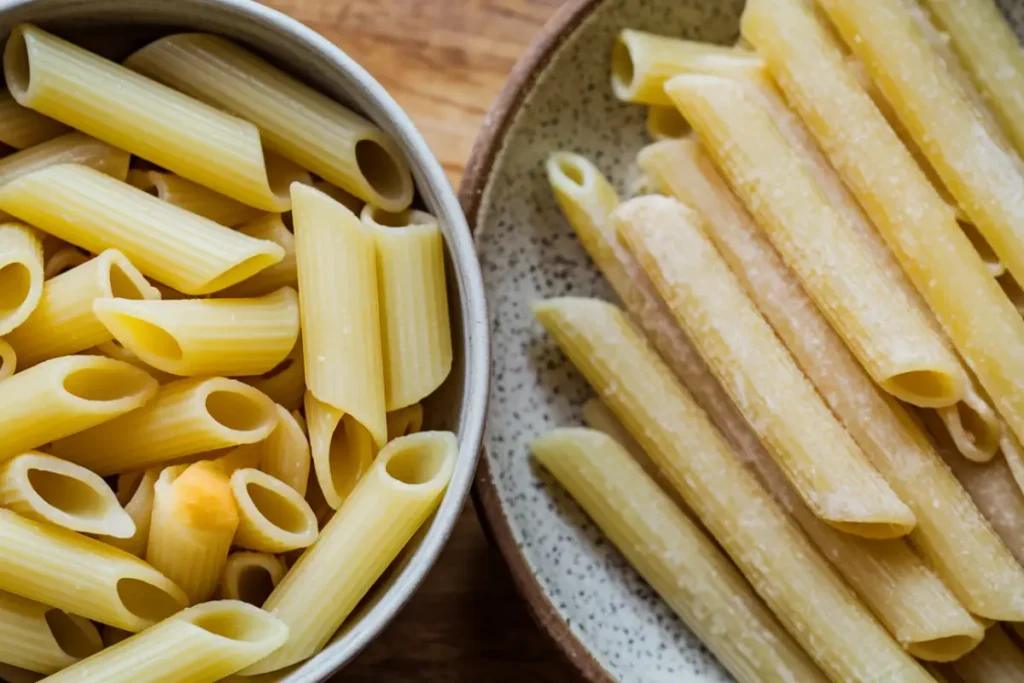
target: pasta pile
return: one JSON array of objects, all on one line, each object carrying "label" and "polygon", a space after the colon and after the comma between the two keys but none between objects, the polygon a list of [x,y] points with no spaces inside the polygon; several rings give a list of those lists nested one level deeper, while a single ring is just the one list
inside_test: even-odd
[{"label": "pasta pile", "polygon": [[29,24],[14,28],[3,54],[8,93],[0,99],[0,142],[18,150],[0,159],[0,658],[4,678],[43,673],[51,681],[211,683],[236,673],[245,676],[276,671],[318,653],[439,504],[452,474],[458,446],[451,432],[423,431],[423,403],[450,374],[452,355],[442,233],[435,217],[413,208],[412,175],[396,144],[374,125],[228,40],[205,34],[177,34],[158,39],[118,65]]},{"label": "pasta pile", "polygon": [[716,46],[625,29],[612,51],[612,88],[619,99],[648,106],[647,130],[656,139],[636,157],[641,183],[651,193],[624,200],[591,161],[567,151],[551,155],[545,168],[556,200],[589,255],[615,290],[622,305],[568,296],[535,303],[535,316],[598,394],[582,411],[588,428],[560,428],[534,439],[530,451],[573,496],[653,587],[739,681],[956,681],[964,683],[1024,680],[1019,622],[1024,622],[1024,390],[1024,323],[1019,306],[1024,268],[1024,53],[993,0],[815,0],[747,0],[737,46]]}]

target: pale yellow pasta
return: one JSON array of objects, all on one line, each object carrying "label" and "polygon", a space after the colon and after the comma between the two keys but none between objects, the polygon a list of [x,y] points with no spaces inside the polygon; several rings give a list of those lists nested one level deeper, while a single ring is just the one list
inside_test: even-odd
[{"label": "pale yellow pasta", "polygon": [[269,372],[257,377],[244,377],[243,381],[258,389],[279,404],[291,410],[299,409],[303,404],[306,391],[304,362],[303,361],[303,346],[300,333],[300,338],[286,358]]},{"label": "pale yellow pasta", "polygon": [[312,182],[312,187],[325,194],[343,205],[358,216],[365,205],[363,200],[324,180],[317,179]]},{"label": "pale yellow pasta", "polygon": [[255,445],[263,449],[259,466],[265,473],[281,481],[295,489],[301,497],[305,495],[311,466],[311,453],[309,441],[306,435],[304,425],[291,413],[281,405],[277,405],[278,423],[274,430],[266,440]]},{"label": "pale yellow pasta", "polygon": [[360,479],[368,470],[374,458],[376,447],[372,436],[359,421],[328,404],[317,399],[311,392],[307,392],[305,400],[305,414],[307,422],[313,467],[319,487],[331,508],[336,509],[341,505]]},{"label": "pale yellow pasta", "polygon": [[307,658],[321,649],[418,529],[437,507],[451,477],[458,448],[454,435],[446,432],[422,432],[390,442],[381,452],[371,468],[336,515],[326,525],[315,544],[304,553],[265,602],[263,608],[285,622],[290,628],[289,640],[278,652],[244,671],[248,675],[274,671]]},{"label": "pale yellow pasta", "polygon": [[975,650],[952,664],[953,670],[963,679],[964,683],[1015,683],[1024,679],[1024,655],[999,624],[987,629],[985,640]]},{"label": "pale yellow pasta", "polygon": [[26,149],[47,141],[56,137],[68,131],[68,127],[58,122],[19,104],[9,92],[5,91],[0,94],[0,142],[16,149]]},{"label": "pale yellow pasta", "polygon": [[282,220],[281,214],[267,214],[238,228],[239,232],[254,238],[274,242],[284,250],[285,256],[281,261],[263,270],[249,278],[233,286],[219,292],[218,296],[237,297],[247,297],[263,295],[285,286],[297,287],[297,271],[294,236]]},{"label": "pale yellow pasta", "polygon": [[306,387],[318,400],[351,417],[369,432],[378,448],[386,442],[386,421],[384,371],[376,249],[373,230],[363,225],[353,213],[321,192],[300,184],[292,186],[294,207],[293,213],[298,271],[305,365]]},{"label": "pale yellow pasta", "polygon": [[888,681],[929,681],[929,677],[888,635],[733,454],[695,402],[616,306],[595,300],[564,298],[534,304],[535,315],[625,426],[665,474],[791,634],[833,680],[872,680],[880,670]]},{"label": "pale yellow pasta", "polygon": [[680,75],[667,82],[666,89],[707,146],[710,153],[785,260],[800,278],[809,294],[877,383],[898,398],[930,408],[956,404],[965,392],[967,380],[958,361],[920,313],[910,305],[902,291],[892,288],[847,224],[833,211],[792,148],[785,142],[765,112],[745,95],[743,86],[725,78],[701,75]]},{"label": "pale yellow pasta", "polygon": [[63,164],[36,171],[0,186],[0,208],[44,230],[88,251],[96,253],[109,248],[119,249],[145,275],[188,294],[205,294],[230,286],[282,260],[285,252],[275,243],[254,239],[167,203],[131,186],[82,165]]},{"label": "pale yellow pasta", "polygon": [[387,414],[388,436],[389,441],[399,437],[404,436],[421,431],[423,427],[423,406],[418,402]]},{"label": "pale yellow pasta", "polygon": [[240,468],[231,475],[230,484],[238,510],[239,521],[233,545],[240,548],[271,553],[281,553],[310,546],[316,539],[319,531],[316,516],[302,495],[286,483],[260,470],[251,468]]},{"label": "pale yellow pasta", "polygon": [[[154,399],[143,408],[52,443],[51,450],[53,454],[84,466],[103,476],[134,470],[144,469],[179,458],[220,448],[261,441],[271,434],[277,423],[277,413],[272,401],[260,392],[238,381],[224,378],[178,380],[159,387]],[[119,363],[135,372],[143,373],[136,368]],[[91,357],[95,361],[117,362]]]},{"label": "pale yellow pasta", "polygon": [[119,343],[149,365],[165,372],[183,376],[245,376],[258,375],[271,370],[286,358],[299,339],[299,306],[297,293],[290,286],[262,297],[239,299],[189,299],[173,301],[103,298],[93,302],[93,313]]},{"label": "pale yellow pasta", "polygon": [[191,605],[210,599],[216,589],[239,523],[239,515],[228,479],[214,463],[202,461],[188,466],[173,466],[163,469],[155,484],[150,529],[145,557],[148,563],[174,581],[188,596]]},{"label": "pale yellow pasta", "polygon": [[8,342],[0,337],[0,381],[4,380],[14,374],[17,368],[17,354]]},{"label": "pale yellow pasta", "polygon": [[161,384],[164,384],[179,378],[173,375],[158,370],[147,364],[140,359],[133,353],[114,340],[111,340],[97,345],[93,350],[97,354],[128,363],[145,371]]},{"label": "pale yellow pasta", "polygon": [[228,40],[208,34],[188,33],[168,36],[154,42],[131,55],[125,62],[128,67],[224,110],[231,112],[256,124],[267,147],[307,168],[321,177],[366,201],[392,211],[400,211],[411,203],[414,190],[410,169],[396,143],[371,122]]},{"label": "pale yellow pasta", "polygon": [[182,683],[214,683],[261,659],[277,649],[287,640],[289,630],[281,621],[254,606],[239,601],[225,600],[194,606],[154,626],[64,670],[50,678],[51,683]]},{"label": "pale yellow pasta", "polygon": [[93,305],[96,300],[118,297],[125,300],[152,300],[161,298],[159,292],[149,284],[140,272],[119,251],[110,249],[63,274],[45,281],[39,304],[25,322],[8,335],[6,339],[15,349],[23,368],[48,359],[80,352],[110,340],[112,335],[93,311]]},{"label": "pale yellow pasta", "polygon": [[260,210],[221,194],[201,185],[171,173],[148,170],[134,170],[129,172],[127,179],[128,183],[157,197],[162,200],[225,226],[234,227],[260,217]]},{"label": "pale yellow pasta", "polygon": [[49,280],[70,270],[90,260],[90,256],[77,248],[69,246],[56,251],[51,255],[45,259],[44,270],[44,279]]},{"label": "pale yellow pasta", "polygon": [[219,587],[220,598],[238,600],[260,607],[284,576],[287,570],[285,563],[279,557],[270,554],[247,551],[235,551],[229,556],[223,571]]},{"label": "pale yellow pasta", "polygon": [[443,237],[436,218],[422,211],[408,210],[401,213],[389,213],[368,204],[362,211],[361,222],[372,229],[377,252],[378,295],[380,299],[380,321],[384,363],[386,410],[393,411],[422,400],[438,388],[450,372],[452,363],[452,345],[445,272]]},{"label": "pale yellow pasta", "polygon": [[648,109],[645,125],[648,135],[654,140],[676,139],[682,137],[689,132],[689,125],[674,106],[664,105],[651,105]]},{"label": "pale yellow pasta", "polygon": [[51,166],[66,164],[77,164],[89,167],[122,182],[127,176],[130,159],[129,153],[82,133],[71,132],[22,151],[0,159],[0,185]]},{"label": "pale yellow pasta", "polygon": [[40,234],[29,226],[15,222],[0,223],[0,335],[6,335],[23,323],[38,305],[43,292],[44,272],[43,248]]},{"label": "pale yellow pasta", "polygon": [[154,487],[161,470],[157,468],[144,471],[132,473],[133,476],[123,474],[118,477],[117,497],[125,511],[134,523],[134,533],[128,538],[117,538],[102,536],[100,540],[139,557],[144,557],[148,541],[154,497]]},{"label": "pale yellow pasta", "polygon": [[156,395],[157,383],[144,372],[125,363],[97,356],[66,356],[48,361],[13,375],[0,383],[0,431],[0,461],[7,458],[106,422],[146,404]]},{"label": "pale yellow pasta", "polygon": [[0,509],[0,585],[11,592],[87,618],[131,631],[141,630],[183,608],[187,603],[186,595],[168,578],[138,558],[99,541],[68,530],[24,518],[11,511]]},{"label": "pale yellow pasta", "polygon": [[98,630],[89,620],[0,590],[0,661],[30,671],[47,674],[51,674],[99,651],[103,646]]}]

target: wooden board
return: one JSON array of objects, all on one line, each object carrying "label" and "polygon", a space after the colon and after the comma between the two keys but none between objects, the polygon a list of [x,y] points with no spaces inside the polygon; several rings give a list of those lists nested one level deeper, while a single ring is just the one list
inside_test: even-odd
[{"label": "wooden board", "polygon": [[[457,186],[483,117],[510,70],[546,19],[558,8],[560,0],[264,0],[270,5],[309,25],[348,52],[390,91],[412,118],[443,165],[451,182]],[[575,681],[579,678],[538,631],[514,589],[502,560],[484,537],[470,504],[466,508],[446,549],[425,584],[386,632],[334,681],[384,681],[391,683],[485,681],[491,683]]]}]

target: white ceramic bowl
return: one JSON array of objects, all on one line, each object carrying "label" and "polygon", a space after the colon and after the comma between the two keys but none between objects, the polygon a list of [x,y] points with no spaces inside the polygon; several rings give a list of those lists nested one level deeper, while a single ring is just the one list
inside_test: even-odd
[{"label": "white ceramic bowl", "polygon": [[453,479],[438,512],[425,526],[323,652],[292,669],[251,680],[308,683],[325,680],[366,646],[404,605],[430,569],[446,541],[461,510],[477,463],[488,392],[488,328],[482,284],[474,249],[463,214],[442,168],[408,117],[383,88],[350,57],[320,35],[287,16],[249,0],[0,0],[0,38],[5,39],[11,28],[21,22],[32,22],[113,58],[125,57],[130,51],[163,34],[184,30],[212,32],[236,40],[317,89],[357,110],[376,123],[397,141],[412,169],[418,192],[427,209],[439,218],[446,238],[454,359],[451,377],[425,404],[427,427],[454,430],[461,445]]}]

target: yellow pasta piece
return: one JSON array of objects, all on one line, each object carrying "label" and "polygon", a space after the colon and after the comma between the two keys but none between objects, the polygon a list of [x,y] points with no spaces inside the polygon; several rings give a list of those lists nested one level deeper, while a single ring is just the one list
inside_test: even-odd
[{"label": "yellow pasta piece", "polygon": [[317,399],[311,392],[306,392],[305,409],[313,466],[318,485],[331,508],[338,509],[357,483],[368,470],[373,460],[376,449],[372,436],[359,421],[328,404]]},{"label": "yellow pasta piece", "polygon": [[129,172],[127,182],[137,188],[152,194],[162,200],[225,226],[234,227],[256,219],[261,215],[260,210],[218,193],[204,186],[170,173],[148,170],[134,170]]},{"label": "yellow pasta piece", "polygon": [[304,350],[306,386],[318,400],[350,416],[369,432],[379,448],[387,441],[384,373],[376,250],[374,233],[346,208],[318,191],[297,183],[293,186],[294,220]]},{"label": "yellow pasta piece", "polygon": [[421,431],[423,427],[423,406],[418,402],[387,414],[388,436],[389,441],[402,436],[406,436]]},{"label": "yellow pasta piece", "polygon": [[316,539],[319,529],[315,514],[301,494],[284,482],[258,469],[240,468],[231,475],[230,484],[238,510],[239,522],[233,543],[236,547],[265,552],[280,553],[310,546]]},{"label": "yellow pasta piece", "polygon": [[303,423],[281,405],[277,405],[278,423],[274,430],[266,440],[257,444],[263,449],[259,467],[267,474],[278,479],[296,490],[300,496],[305,496],[311,463],[311,454],[310,447]]},{"label": "yellow pasta piece", "polygon": [[676,139],[682,137],[689,132],[689,125],[674,106],[664,105],[651,105],[648,109],[645,125],[648,135],[654,140]]},{"label": "yellow pasta piece", "polygon": [[0,142],[16,149],[24,149],[32,147],[52,139],[68,131],[68,127],[41,114],[19,104],[9,92],[4,91],[0,96]]},{"label": "yellow pasta piece", "polygon": [[133,353],[114,340],[111,340],[97,345],[93,350],[97,354],[127,363],[143,370],[155,379],[161,384],[164,384],[179,378],[173,375],[158,370],[147,364],[140,359]]},{"label": "yellow pasta piece", "polygon": [[13,29],[4,51],[4,68],[8,89],[19,103],[143,158],[177,174],[251,206],[268,211],[284,211],[290,207],[288,187],[292,181],[309,178],[301,168],[276,155],[264,153],[259,130],[253,124],[195,100],[27,23]]},{"label": "yellow pasta piece", "polygon": [[44,279],[49,280],[70,270],[90,260],[90,256],[75,247],[69,246],[56,251],[45,259],[44,270]]},{"label": "yellow pasta piece", "polygon": [[[272,401],[252,387],[227,378],[182,379],[162,386],[154,399],[143,408],[52,443],[51,449],[54,454],[87,467],[102,476],[147,468],[176,459],[224,447],[256,442],[267,438],[277,424],[277,413]],[[117,363],[138,373],[143,371]],[[117,362],[92,357],[96,361]],[[47,362],[56,363],[62,359]]]},{"label": "yellow pasta piece", "polygon": [[123,539],[106,536],[99,537],[105,542],[138,557],[144,557],[148,542],[153,505],[155,484],[161,472],[157,467],[143,472],[135,472],[130,476],[123,474],[118,477],[118,486],[117,497],[134,524],[134,533],[129,537]]},{"label": "yellow pasta piece", "polygon": [[1013,683],[1024,679],[1024,655],[999,624],[988,629],[985,638],[979,647],[961,659],[952,664],[953,670],[967,683]]},{"label": "yellow pasta piece", "polygon": [[227,39],[207,34],[188,33],[168,36],[154,42],[131,55],[125,63],[128,67],[208,103],[256,123],[267,146],[356,196],[391,211],[401,211],[411,203],[414,190],[410,169],[396,143],[375,125],[323,94],[311,88]]},{"label": "yellow pasta piece", "polygon": [[372,467],[330,522],[326,525],[315,544],[304,553],[265,602],[263,608],[285,622],[291,628],[288,642],[271,656],[243,671],[247,675],[274,671],[307,658],[321,649],[418,529],[438,506],[451,477],[458,448],[454,435],[446,432],[424,432],[392,441],[383,449]]},{"label": "yellow pasta piece", "polygon": [[42,294],[44,277],[42,243],[39,233],[29,226],[19,223],[0,223],[0,335],[8,334],[24,322],[38,306]]},{"label": "yellow pasta piece", "polygon": [[219,590],[220,596],[225,599],[239,600],[255,606],[259,608],[284,576],[287,570],[285,564],[279,557],[270,554],[247,551],[236,551],[229,556],[222,575]]},{"label": "yellow pasta piece", "polygon": [[0,661],[34,672],[51,674],[99,651],[103,646],[98,630],[90,621],[69,613],[0,590]]},{"label": "yellow pasta piece", "polygon": [[93,305],[96,300],[118,297],[125,300],[159,300],[160,295],[122,253],[116,250],[108,250],[77,267],[45,282],[39,304],[24,323],[7,336],[7,340],[15,349],[24,368],[51,358],[80,352],[110,340],[112,335],[93,311]]},{"label": "yellow pasta piece", "polygon": [[14,374],[17,368],[17,354],[8,342],[0,337],[0,381],[4,380]]},{"label": "yellow pasta piece", "polygon": [[238,228],[239,232],[254,238],[274,242],[284,250],[285,256],[281,261],[263,270],[249,278],[231,287],[221,291],[218,295],[230,297],[249,297],[267,294],[285,286],[297,287],[297,271],[294,236],[284,223],[280,214],[268,214]]},{"label": "yellow pasta piece", "polygon": [[995,253],[991,246],[972,223],[966,221],[958,220],[958,223],[966,236],[974,248],[985,264],[990,274],[994,277],[998,278],[1006,272],[1005,266]]},{"label": "yellow pasta piece", "polygon": [[302,340],[300,338],[286,358],[269,372],[257,377],[246,377],[240,379],[258,389],[279,404],[290,410],[299,409],[303,404],[306,390]]}]

